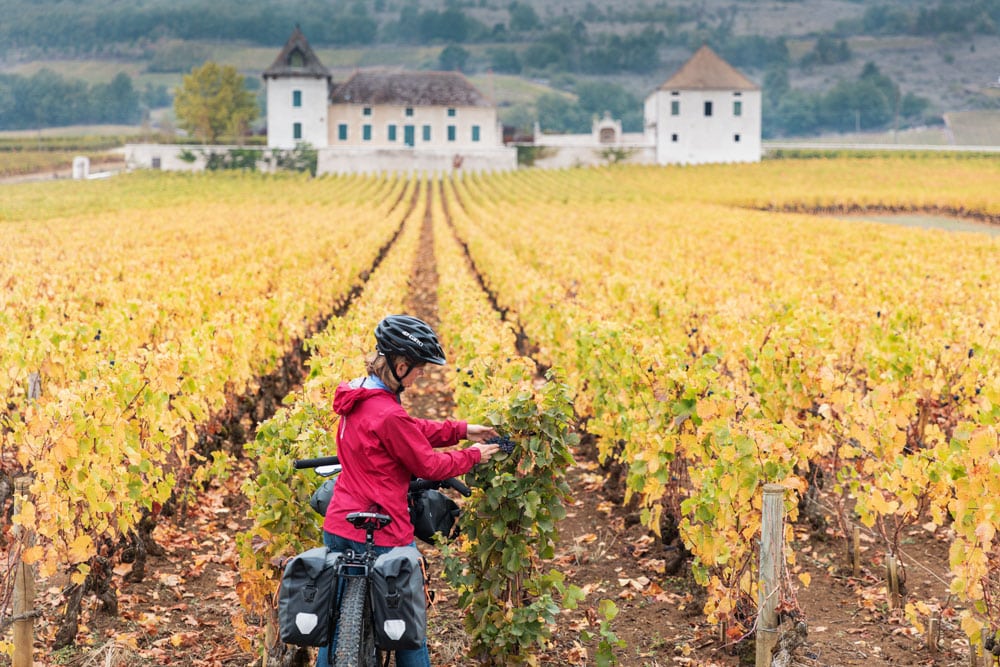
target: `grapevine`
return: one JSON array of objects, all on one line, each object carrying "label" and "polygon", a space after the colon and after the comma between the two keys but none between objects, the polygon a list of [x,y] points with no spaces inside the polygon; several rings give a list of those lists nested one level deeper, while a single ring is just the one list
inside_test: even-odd
[{"label": "grapevine", "polygon": [[508,455],[474,469],[470,476],[477,490],[462,514],[460,543],[446,551],[446,576],[459,593],[473,645],[471,651],[478,661],[486,665],[537,664],[539,650],[547,646],[560,607],[573,608],[585,595],[577,588],[565,583],[563,574],[545,564],[554,555],[558,522],[567,514],[564,504],[570,492],[564,474],[573,460],[570,448],[577,440],[570,430],[571,406],[567,388],[552,368],[541,382],[534,361],[518,354],[513,326],[503,321],[476,280],[448,222],[455,206],[448,183],[441,183],[441,196],[435,199],[435,251],[439,267],[438,297],[442,342],[464,372],[452,377],[458,413],[470,421],[494,425],[502,435],[494,439]]}]

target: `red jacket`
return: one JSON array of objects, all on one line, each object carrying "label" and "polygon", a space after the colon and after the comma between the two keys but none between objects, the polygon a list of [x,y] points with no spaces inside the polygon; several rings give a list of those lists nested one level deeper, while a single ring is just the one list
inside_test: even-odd
[{"label": "red jacket", "polygon": [[360,511],[377,511],[390,515],[392,524],[374,533],[376,546],[409,546],[414,540],[414,530],[410,521],[407,500],[408,486],[412,476],[433,480],[442,480],[468,472],[481,458],[480,450],[473,448],[439,453],[433,449],[455,445],[467,436],[467,423],[460,421],[434,421],[410,417],[390,391],[372,386],[372,381],[365,379],[341,384],[336,390],[333,406],[340,419],[337,437],[338,454],[343,470],[337,479],[334,494],[324,522],[324,530],[348,539],[365,542],[365,531],[354,528],[345,518],[347,514]]}]

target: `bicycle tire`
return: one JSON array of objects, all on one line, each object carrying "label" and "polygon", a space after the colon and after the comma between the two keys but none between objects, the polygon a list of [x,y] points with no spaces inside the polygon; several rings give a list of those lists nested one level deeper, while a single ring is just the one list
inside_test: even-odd
[{"label": "bicycle tire", "polygon": [[378,658],[376,650],[371,606],[368,595],[369,581],[364,578],[349,578],[346,583],[342,596],[339,619],[336,631],[336,646],[334,667],[378,667]]}]

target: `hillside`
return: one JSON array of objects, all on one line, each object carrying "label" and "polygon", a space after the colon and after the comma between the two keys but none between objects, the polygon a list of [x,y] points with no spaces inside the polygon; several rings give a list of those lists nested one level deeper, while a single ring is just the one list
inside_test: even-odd
[{"label": "hillside", "polygon": [[[545,93],[578,94],[582,84],[595,83],[607,87],[604,103],[634,131],[641,122],[641,100],[678,68],[701,43],[708,43],[773,95],[770,114],[765,100],[765,135],[815,134],[821,123],[796,125],[800,109],[780,105],[821,106],[822,97],[843,82],[855,82],[869,62],[894,86],[878,115],[862,130],[942,124],[945,113],[1000,109],[1000,38],[1000,1],[897,0],[878,4],[843,0],[693,0],[677,2],[562,0],[557,2],[489,0],[379,0],[369,3],[339,1],[323,4],[293,0],[276,7],[264,1],[230,2],[148,0],[139,4],[86,0],[72,4],[50,0],[29,4],[13,0],[0,0],[4,21],[0,29],[0,129],[19,129],[1,121],[18,96],[3,92],[4,78],[36,76],[45,69],[89,86],[108,85],[120,72],[130,77],[146,114],[158,119],[185,72],[207,60],[237,66],[253,88],[261,89],[260,73],[269,65],[294,26],[298,23],[336,79],[359,67],[382,65],[427,69],[460,68],[498,102],[504,122],[526,126],[540,114],[534,102]],[[548,120],[552,129],[565,130],[590,122],[591,108],[571,119]],[[851,115],[834,110],[838,121],[825,125],[841,131],[855,128]],[[36,121],[21,126],[32,129],[57,123]]]}]

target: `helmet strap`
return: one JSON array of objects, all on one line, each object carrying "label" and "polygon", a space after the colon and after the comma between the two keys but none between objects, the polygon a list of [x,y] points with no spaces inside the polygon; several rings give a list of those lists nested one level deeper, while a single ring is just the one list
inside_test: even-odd
[{"label": "helmet strap", "polygon": [[397,382],[398,386],[395,393],[400,395],[404,390],[403,381],[410,373],[414,369],[414,365],[411,365],[407,360],[407,371],[401,377],[397,374],[395,366],[397,357],[393,356],[384,355],[388,364],[390,372],[395,381]]}]

